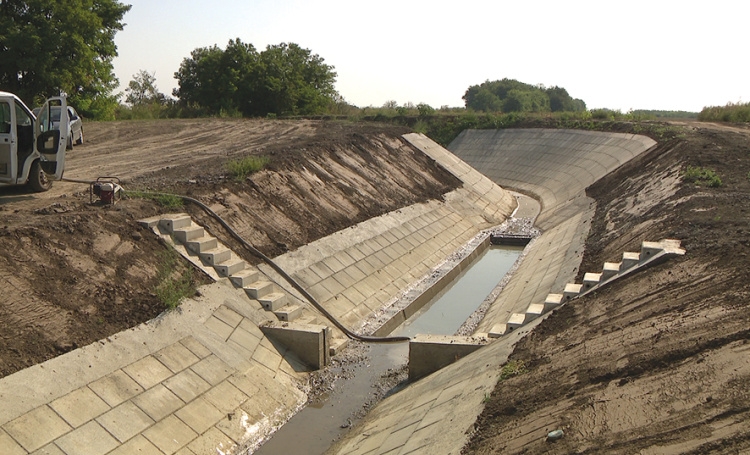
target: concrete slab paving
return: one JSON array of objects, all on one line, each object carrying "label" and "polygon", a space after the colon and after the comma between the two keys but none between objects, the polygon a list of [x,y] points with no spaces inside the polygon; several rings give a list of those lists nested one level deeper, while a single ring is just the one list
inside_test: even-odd
[{"label": "concrete slab paving", "polygon": [[[218,283],[201,289],[204,300],[183,302],[184,314],[168,313],[156,320],[68,354],[0,380],[0,392],[4,405],[0,410],[0,453],[48,453],[68,455],[80,453],[160,453],[175,453],[193,442],[197,448],[211,442],[201,442],[203,436],[185,424],[176,414],[197,400],[205,400],[217,409],[215,426],[229,414],[246,415],[239,405],[256,410],[258,415],[276,415],[278,420],[288,418],[305,398],[295,384],[298,365],[288,369],[289,360],[269,342],[265,348],[266,368],[248,370],[250,359],[239,356],[229,343],[223,342],[204,324],[216,315],[240,327],[248,327],[249,320],[238,313],[210,302],[231,301],[239,296],[228,284]],[[262,437],[274,427],[258,425],[256,437]],[[261,389],[253,385],[257,382],[274,382],[274,389]],[[96,372],[75,376],[82,364]],[[23,396],[28,388],[17,385],[32,383],[40,387]],[[281,401],[261,396],[268,393],[285,396]],[[236,383],[259,399],[249,404],[249,396]],[[63,387],[53,388],[59,376],[64,378]],[[252,333],[243,330],[246,337],[260,342]],[[47,401],[42,405],[29,409],[31,404]],[[217,435],[208,428],[202,434]],[[250,328],[263,335],[253,323]],[[174,438],[163,431],[174,432]],[[221,404],[217,408],[210,400]]]}]

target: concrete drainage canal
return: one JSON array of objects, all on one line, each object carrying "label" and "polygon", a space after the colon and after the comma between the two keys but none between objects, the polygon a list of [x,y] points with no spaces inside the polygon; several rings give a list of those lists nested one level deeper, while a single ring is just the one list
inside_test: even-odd
[{"label": "concrete drainage canal", "polygon": [[[356,359],[343,359],[323,373],[338,378],[329,392],[316,398],[282,427],[262,446],[253,453],[267,455],[297,453],[322,454],[357,421],[365,415],[370,406],[386,396],[397,392],[407,381],[407,365],[410,346],[406,343],[370,344],[351,343],[348,351],[353,352]],[[440,277],[425,288],[405,292],[401,299],[407,303],[392,305],[400,309],[375,333],[380,336],[391,335],[409,336],[466,334],[481,317],[480,308],[501,283],[506,275],[519,261],[524,245],[491,245],[486,237],[471,251],[459,258],[447,261]]]}]

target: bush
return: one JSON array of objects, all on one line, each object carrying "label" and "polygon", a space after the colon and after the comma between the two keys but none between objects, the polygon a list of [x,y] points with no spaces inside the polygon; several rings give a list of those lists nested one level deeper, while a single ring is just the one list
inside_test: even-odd
[{"label": "bush", "polygon": [[720,178],[714,170],[698,167],[688,166],[683,175],[683,180],[694,183],[697,185],[706,185],[710,187],[719,187],[723,184]]},{"label": "bush", "polygon": [[503,381],[511,377],[516,376],[523,374],[527,372],[527,368],[524,361],[520,360],[516,361],[515,360],[511,360],[504,365],[501,369],[501,373],[498,381]]},{"label": "bush", "polygon": [[227,165],[227,169],[234,178],[241,181],[248,177],[250,175],[261,170],[269,163],[270,159],[264,156],[248,156],[241,159],[230,161]]}]

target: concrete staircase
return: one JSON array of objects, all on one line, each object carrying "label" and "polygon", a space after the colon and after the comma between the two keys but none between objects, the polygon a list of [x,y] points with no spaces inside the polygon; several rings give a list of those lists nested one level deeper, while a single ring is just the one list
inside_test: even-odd
[{"label": "concrete staircase", "polygon": [[[248,264],[215,238],[207,233],[203,227],[194,223],[189,215],[182,213],[159,216],[139,221],[140,224],[157,232],[171,235],[175,242],[183,245],[189,254],[197,256],[200,260],[200,267],[205,271],[212,269],[218,277],[227,277],[233,285],[244,290],[248,297],[258,301],[265,310],[274,314],[279,321],[291,322],[302,315],[303,309],[301,305],[291,303],[290,299],[275,283],[271,281],[256,268]],[[214,273],[207,273],[211,276],[215,278]]]},{"label": "concrete staircase", "polygon": [[[159,236],[169,238],[176,244],[182,245],[184,249],[177,249],[181,254],[215,280],[226,278],[236,287],[243,289],[248,298],[257,301],[265,311],[274,314],[276,320],[283,323],[294,323],[286,326],[293,330],[297,327],[321,325],[328,326],[326,322],[320,322],[319,314],[301,304],[296,303],[275,283],[258,269],[244,261],[214,237],[208,234],[204,228],[198,225],[185,212],[158,216],[138,221],[141,225],[153,231]],[[347,345],[349,339],[337,330],[332,330],[332,337],[329,341],[330,355],[334,355]]]},{"label": "concrete staircase", "polygon": [[543,303],[532,303],[524,313],[512,313],[506,323],[495,324],[487,335],[492,338],[497,338],[545,314],[570,300],[577,298],[612,282],[617,279],[656,264],[671,257],[685,255],[685,250],[680,247],[680,240],[665,239],[658,242],[642,242],[641,252],[624,252],[619,263],[605,262],[600,273],[584,273],[583,283],[570,283],[565,286],[562,294],[549,294]]}]

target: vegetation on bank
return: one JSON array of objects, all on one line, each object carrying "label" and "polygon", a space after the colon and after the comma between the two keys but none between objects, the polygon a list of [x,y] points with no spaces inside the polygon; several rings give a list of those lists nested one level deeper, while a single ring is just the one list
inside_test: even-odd
[{"label": "vegetation on bank", "polygon": [[698,120],[703,121],[740,122],[750,122],[750,102],[746,103],[731,103],[731,102],[724,106],[705,107],[698,115]]},{"label": "vegetation on bank", "polygon": [[699,186],[718,187],[722,186],[722,180],[714,170],[697,166],[688,166],[684,172],[682,177],[685,181],[694,183]]},{"label": "vegetation on bank", "polygon": [[153,200],[154,201],[167,210],[175,210],[182,209],[184,205],[183,199],[176,195],[164,193],[155,193],[146,191],[130,190],[125,194],[128,198],[137,198]]},{"label": "vegetation on bank", "polygon": [[232,177],[240,182],[245,179],[250,175],[263,169],[270,161],[269,157],[263,156],[248,156],[243,158],[230,161],[226,165],[227,169]]},{"label": "vegetation on bank", "polygon": [[190,267],[182,265],[177,256],[177,252],[170,248],[162,252],[159,259],[157,277],[157,283],[153,291],[161,303],[166,307],[170,309],[177,308],[183,298],[194,296],[197,291],[197,287],[192,275],[192,271]]}]

